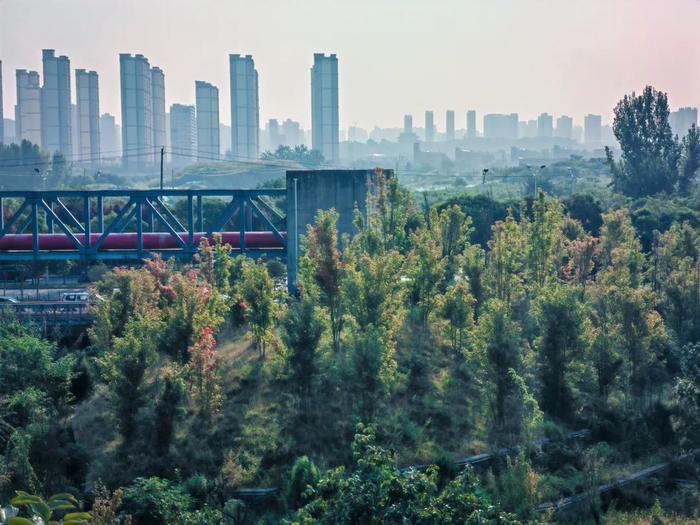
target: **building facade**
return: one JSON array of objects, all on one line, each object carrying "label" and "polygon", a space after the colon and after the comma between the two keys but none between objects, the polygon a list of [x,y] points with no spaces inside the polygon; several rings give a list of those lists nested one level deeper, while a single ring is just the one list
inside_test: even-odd
[{"label": "building facade", "polygon": [[231,152],[234,160],[257,160],[259,156],[259,109],[258,76],[252,55],[245,55],[233,54],[229,56],[230,78],[231,116]]},{"label": "building facade", "polygon": [[99,124],[100,128],[100,155],[102,160],[117,161],[121,156],[121,138],[119,126],[116,125],[116,119],[113,115],[105,113],[100,116]]},{"label": "building facade", "polygon": [[455,137],[455,112],[452,110],[448,110],[446,113],[446,141],[454,141]]},{"label": "building facade", "polygon": [[547,138],[551,138],[553,135],[553,117],[547,113],[542,113],[537,120],[537,133],[538,137]]},{"label": "building facade", "polygon": [[689,107],[684,107],[670,113],[669,118],[669,122],[674,134],[682,137],[686,135],[688,131],[693,125],[697,125],[698,119],[698,112],[697,108]]},{"label": "building facade", "polygon": [[519,121],[517,112],[512,114],[490,114],[484,115],[483,132],[485,138],[494,139],[507,139],[514,140],[518,138],[518,125]]},{"label": "building facade", "polygon": [[219,99],[219,91],[217,87],[206,82],[200,81],[195,81],[196,105],[196,114],[198,154],[200,160],[218,160],[220,156]]},{"label": "building facade", "polygon": [[584,143],[586,146],[596,148],[601,146],[602,142],[602,117],[599,115],[588,114],[584,119]]},{"label": "building facade", "polygon": [[41,118],[41,95],[40,78],[37,71],[16,70],[16,85],[17,103],[15,107],[15,135],[17,142],[27,140],[32,143],[40,146],[42,145]]},{"label": "building facade", "polygon": [[99,84],[98,74],[94,71],[86,71],[82,69],[76,69],[75,74],[77,117],[74,122],[77,132],[77,160],[82,163],[91,164],[99,162],[100,156],[100,137]]},{"label": "building facade", "polygon": [[41,91],[41,114],[42,148],[52,153],[58,151],[70,158],[73,153],[72,137],[70,60],[65,56],[55,56],[54,49],[43,49],[42,53],[43,73],[43,85]]},{"label": "building facade", "polygon": [[286,146],[293,147],[304,144],[303,134],[300,123],[296,121],[290,119],[286,119],[282,124],[282,132],[284,136]]},{"label": "building facade", "polygon": [[434,116],[433,111],[425,111],[425,142],[434,142],[435,138],[435,131]]},{"label": "building facade", "polygon": [[166,119],[165,84],[164,72],[158,67],[151,67],[151,74],[152,103],[153,125],[153,147],[155,159],[159,160],[160,149],[167,146]]},{"label": "building facade", "polygon": [[555,134],[557,138],[567,139],[571,139],[573,135],[573,118],[566,116],[560,116],[556,122],[556,132]]},{"label": "building facade", "polygon": [[170,126],[172,165],[185,165],[196,161],[197,153],[197,134],[196,111],[195,106],[179,104],[173,104],[170,108]]},{"label": "building facade", "polygon": [[148,59],[142,55],[120,54],[121,106],[122,146],[122,156],[124,165],[130,167],[143,167],[154,163],[154,148],[152,82],[151,68]]},{"label": "building facade", "polygon": [[468,110],[466,116],[466,137],[471,139],[472,138],[476,138],[477,134],[476,127],[476,110]]},{"label": "building facade", "polygon": [[338,88],[338,62],[336,54],[325,55],[317,52],[314,56],[314,63],[311,69],[311,95],[312,117],[312,148],[319,151],[328,162],[336,162],[339,157],[339,111]]}]

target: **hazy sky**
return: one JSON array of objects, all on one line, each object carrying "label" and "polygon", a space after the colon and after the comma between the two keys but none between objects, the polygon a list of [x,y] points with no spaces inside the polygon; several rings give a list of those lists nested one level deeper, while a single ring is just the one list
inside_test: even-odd
[{"label": "hazy sky", "polygon": [[518,112],[524,120],[545,111],[556,115],[569,114],[579,121],[585,113],[600,113],[609,121],[612,108],[621,95],[650,83],[668,92],[672,107],[700,104],[700,0],[0,0],[0,58],[3,62],[4,113],[11,118],[15,101],[14,70],[20,68],[41,70],[41,48],[51,48],[70,57],[72,68],[96,69],[100,76],[100,110],[120,116],[118,53],[142,53],[165,71],[167,103],[194,103],[194,80],[206,80],[219,86],[221,121],[229,123],[228,53],[253,54],[260,77],[261,127],[268,118],[292,118],[310,126],[310,68],[314,51],[339,54],[340,114],[341,126],[401,126],[403,114],[413,113],[415,126],[423,126],[423,111],[434,109],[438,128],[443,130],[445,109],[457,111],[457,127],[463,127],[467,108],[478,110],[478,127],[484,112]]}]

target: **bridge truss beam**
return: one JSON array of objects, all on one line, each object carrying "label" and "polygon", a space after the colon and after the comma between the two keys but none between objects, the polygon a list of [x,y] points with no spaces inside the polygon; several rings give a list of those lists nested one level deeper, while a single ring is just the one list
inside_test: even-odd
[{"label": "bridge truss beam", "polygon": [[285,189],[251,190],[129,190],[0,192],[0,261],[75,260],[139,260],[154,252],[166,257],[193,258],[203,237],[209,239],[218,234],[234,248],[234,253],[258,257],[286,257],[286,218],[277,210],[274,200],[286,197]]}]

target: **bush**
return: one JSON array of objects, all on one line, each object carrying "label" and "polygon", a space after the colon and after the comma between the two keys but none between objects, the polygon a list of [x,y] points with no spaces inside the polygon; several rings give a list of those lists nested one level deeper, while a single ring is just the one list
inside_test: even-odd
[{"label": "bush", "polygon": [[134,523],[156,525],[168,525],[177,522],[178,516],[191,510],[193,501],[191,497],[181,486],[173,484],[167,480],[155,477],[148,478],[137,478],[134,483],[124,490],[123,505],[123,510],[134,517]]}]

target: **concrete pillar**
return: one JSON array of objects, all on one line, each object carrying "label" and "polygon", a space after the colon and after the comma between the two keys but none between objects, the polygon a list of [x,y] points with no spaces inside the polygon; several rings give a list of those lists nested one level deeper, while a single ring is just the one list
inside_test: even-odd
[{"label": "concrete pillar", "polygon": [[[288,284],[290,292],[295,293],[299,259],[301,248],[301,237],[306,235],[308,225],[315,223],[316,216],[319,210],[335,209],[339,215],[338,226],[339,240],[345,234],[352,235],[356,233],[353,224],[355,208],[365,215],[368,191],[373,191],[376,175],[375,170],[300,170],[286,172],[287,232]],[[393,170],[383,170],[387,176],[393,176]]]}]

